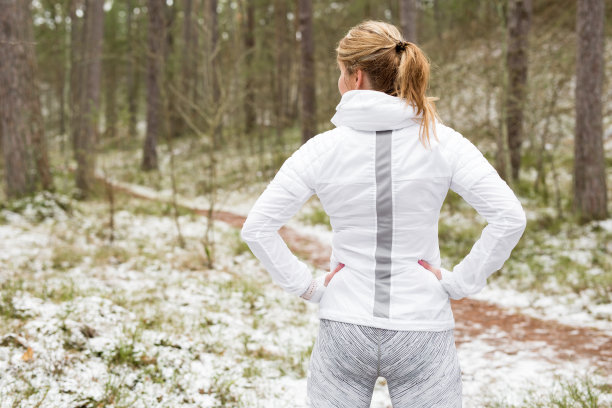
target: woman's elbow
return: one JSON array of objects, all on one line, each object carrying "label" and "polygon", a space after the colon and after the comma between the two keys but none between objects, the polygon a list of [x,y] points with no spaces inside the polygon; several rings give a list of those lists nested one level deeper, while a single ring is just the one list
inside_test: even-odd
[{"label": "woman's elbow", "polygon": [[245,242],[250,242],[256,240],[258,236],[258,229],[252,219],[251,220],[248,216],[241,229],[240,234],[241,239]]},{"label": "woman's elbow", "polygon": [[516,202],[518,203],[512,208],[512,210],[507,213],[505,218],[511,222],[514,227],[513,229],[522,234],[526,228],[527,223],[527,219],[526,214],[520,202]]}]

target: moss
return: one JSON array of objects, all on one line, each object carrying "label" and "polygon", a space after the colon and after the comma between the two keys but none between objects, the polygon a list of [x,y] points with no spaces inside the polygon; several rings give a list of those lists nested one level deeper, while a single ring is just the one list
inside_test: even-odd
[{"label": "moss", "polygon": [[130,255],[128,251],[120,246],[116,245],[100,245],[96,250],[93,255],[94,265],[99,265],[118,264],[128,262]]},{"label": "moss", "polygon": [[79,296],[84,295],[75,287],[73,279],[67,280],[62,280],[60,287],[53,287],[49,285],[44,285],[36,295],[41,298],[51,301],[55,303],[61,303],[71,301]]},{"label": "moss", "polygon": [[24,279],[20,278],[8,280],[0,284],[0,316],[4,316],[5,318],[16,319],[21,319],[25,318],[15,306],[14,307],[13,299],[17,292],[23,290],[24,286]]},{"label": "moss", "polygon": [[52,267],[57,270],[66,270],[71,268],[83,262],[83,259],[86,254],[82,249],[75,245],[64,244],[66,245],[59,245],[53,248],[53,254],[51,258]]},{"label": "moss", "polygon": [[243,369],[243,377],[248,379],[261,376],[262,372],[260,368],[254,365],[249,365]]}]

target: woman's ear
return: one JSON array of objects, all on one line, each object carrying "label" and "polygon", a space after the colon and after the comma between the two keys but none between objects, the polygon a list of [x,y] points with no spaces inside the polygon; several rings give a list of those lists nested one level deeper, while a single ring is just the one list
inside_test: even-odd
[{"label": "woman's ear", "polygon": [[354,85],[355,85],[354,89],[361,89],[361,88],[363,84],[363,72],[361,69],[357,69],[355,73]]},{"label": "woman's ear", "polygon": [[354,89],[369,89],[369,83],[367,79],[366,74],[362,69],[357,69],[355,73],[354,85],[355,85]]}]

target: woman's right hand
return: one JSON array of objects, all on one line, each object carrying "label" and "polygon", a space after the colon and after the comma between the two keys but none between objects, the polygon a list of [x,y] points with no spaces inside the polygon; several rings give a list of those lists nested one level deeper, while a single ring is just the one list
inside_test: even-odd
[{"label": "woman's right hand", "polygon": [[335,274],[346,265],[339,263],[335,270],[332,272],[327,274],[325,280],[324,285],[327,287],[329,283]]},{"label": "woman's right hand", "polygon": [[441,272],[442,271],[438,268],[436,268],[431,265],[424,260],[419,260],[418,263],[422,266],[427,269],[434,274],[437,279],[440,280],[442,279]]}]

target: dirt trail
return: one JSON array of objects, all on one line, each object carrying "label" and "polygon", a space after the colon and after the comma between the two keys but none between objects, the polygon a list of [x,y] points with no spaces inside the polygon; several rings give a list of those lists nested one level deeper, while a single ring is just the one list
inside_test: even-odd
[{"label": "dirt trail", "polygon": [[[601,369],[603,375],[612,376],[612,337],[597,329],[571,326],[550,320],[543,320],[507,310],[489,302],[466,298],[458,301],[450,300],[456,323],[455,336],[457,345],[477,337],[494,346],[496,350],[509,354],[516,354],[523,346],[554,362],[559,360],[572,361],[587,359],[595,366]],[[292,251],[315,266],[324,270],[328,269],[331,248],[321,243],[315,238],[298,232],[284,225],[279,232]],[[244,216],[225,211],[215,211],[214,218],[237,228],[241,228],[245,220]],[[162,200],[125,184],[112,182],[113,188],[135,197],[150,200]],[[208,211],[181,202],[181,206],[205,217]],[[101,181],[110,183],[102,177],[98,176]],[[534,342],[527,346],[526,342]]]}]

